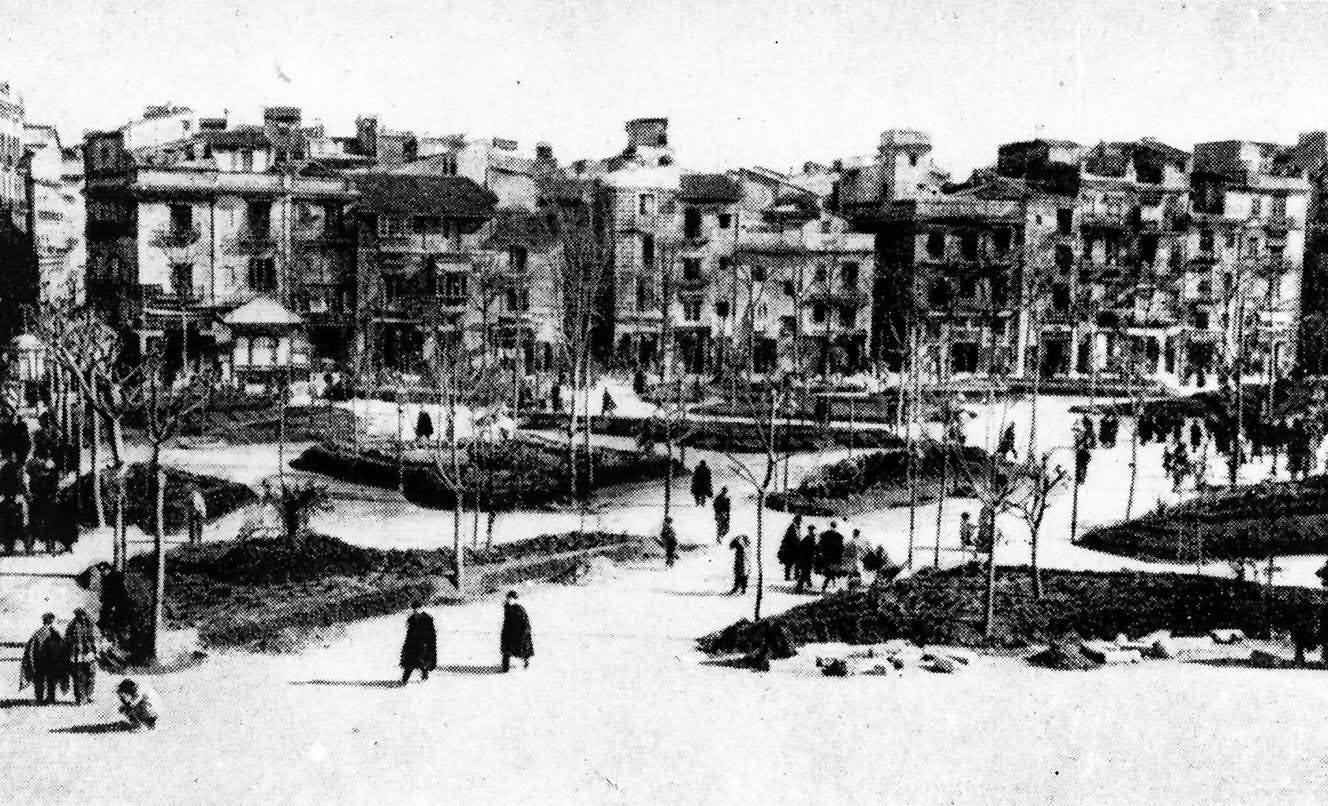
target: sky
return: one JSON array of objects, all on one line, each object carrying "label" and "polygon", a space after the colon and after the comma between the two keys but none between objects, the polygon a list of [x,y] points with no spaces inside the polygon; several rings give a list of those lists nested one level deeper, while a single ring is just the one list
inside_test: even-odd
[{"label": "sky", "polygon": [[1297,133],[1328,125],[1328,0],[1191,0],[820,0],[368,0],[82,0],[66,3],[0,0],[0,76],[23,92],[30,120],[57,124],[65,142],[78,141],[83,131],[116,127],[137,116],[145,105],[168,101],[241,122],[257,122],[265,104],[295,104],[336,133],[351,135],[356,114],[377,113],[383,125],[438,134],[455,133],[552,142],[560,160],[608,156],[624,147],[623,122],[644,115],[670,118],[670,138],[682,165],[702,169],[754,165],[786,170],[805,161],[872,154],[885,128],[918,128],[931,132],[937,161],[958,176],[993,161],[999,143],[1040,136],[1093,141],[1153,136],[1186,149],[1196,141],[1238,138],[1293,142]]}]

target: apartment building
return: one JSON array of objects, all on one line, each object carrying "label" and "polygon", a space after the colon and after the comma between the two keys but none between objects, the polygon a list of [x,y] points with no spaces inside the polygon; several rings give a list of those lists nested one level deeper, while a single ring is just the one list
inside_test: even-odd
[{"label": "apartment building", "polygon": [[25,110],[22,96],[7,82],[0,82],[0,339],[6,339],[20,332],[22,324],[21,308],[36,301],[37,269],[30,228],[29,189],[28,185],[29,161],[25,147]]},{"label": "apartment building", "polygon": [[[240,381],[264,382],[274,373],[307,368],[318,358],[344,358],[354,321],[354,239],[344,223],[357,192],[351,180],[310,160],[300,138],[298,109],[270,108],[262,125],[231,126],[221,118],[197,118],[179,110],[149,109],[144,119],[115,131],[89,133],[84,139],[88,299],[106,310],[114,323],[137,335],[140,350],[159,342],[182,361],[215,361],[228,376]],[[226,316],[261,297],[268,302],[250,308],[237,324],[243,334],[226,324]],[[271,313],[271,322],[252,322],[254,314]],[[183,137],[163,139],[178,128]]]},{"label": "apartment building", "polygon": [[25,147],[27,154],[28,229],[31,234],[37,271],[37,301],[47,304],[78,303],[82,301],[85,260],[85,211],[82,190],[82,159],[77,148],[63,148],[57,131],[52,126],[29,124],[25,127]]}]

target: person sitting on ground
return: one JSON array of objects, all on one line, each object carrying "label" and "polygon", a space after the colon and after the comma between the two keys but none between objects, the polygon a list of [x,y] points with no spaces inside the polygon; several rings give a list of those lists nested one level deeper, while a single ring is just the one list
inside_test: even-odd
[{"label": "person sitting on ground", "polygon": [[128,727],[135,730],[145,728],[150,730],[155,728],[162,712],[162,705],[159,695],[149,686],[127,678],[117,686],[117,693],[121,702],[120,713],[125,716]]},{"label": "person sitting on ground", "polygon": [[795,515],[786,530],[777,551],[777,560],[784,567],[784,581],[790,581],[797,566],[802,519],[802,515]]},{"label": "person sitting on ground", "polygon": [[673,567],[677,555],[678,543],[676,531],[673,525],[673,520],[671,516],[665,516],[662,527],[659,542],[665,553],[666,567]]},{"label": "person sitting on ground", "polygon": [[747,590],[750,567],[748,547],[750,542],[746,535],[738,535],[729,544],[734,553],[734,563],[733,567],[734,583],[728,595],[745,594]]},{"label": "person sitting on ground", "polygon": [[435,625],[431,615],[422,611],[423,603],[418,601],[413,604],[411,615],[407,619],[406,632],[400,655],[400,665],[403,670],[401,685],[406,685],[413,671],[420,670],[422,680],[428,681],[430,671],[435,670],[437,663],[437,637]]},{"label": "person sitting on ground", "polygon": [[518,602],[519,597],[516,591],[509,591],[505,599],[503,623],[501,633],[502,672],[509,672],[511,657],[521,658],[525,669],[529,667],[529,660],[534,655],[532,630],[529,617],[523,606]]},{"label": "person sitting on ground", "polygon": [[722,543],[729,530],[731,518],[731,500],[725,485],[714,499],[713,506],[716,528],[716,544]]}]

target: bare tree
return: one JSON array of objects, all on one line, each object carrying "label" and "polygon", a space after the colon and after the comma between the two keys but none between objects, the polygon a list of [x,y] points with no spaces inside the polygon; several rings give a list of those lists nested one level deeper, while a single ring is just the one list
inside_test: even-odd
[{"label": "bare tree", "polygon": [[1068,483],[1068,475],[1060,466],[1050,467],[1050,453],[1037,457],[1030,457],[1012,473],[1018,489],[1011,498],[1008,506],[1028,527],[1030,539],[1030,576],[1034,599],[1039,599],[1044,595],[1038,556],[1040,533],[1043,521],[1054,497]]}]

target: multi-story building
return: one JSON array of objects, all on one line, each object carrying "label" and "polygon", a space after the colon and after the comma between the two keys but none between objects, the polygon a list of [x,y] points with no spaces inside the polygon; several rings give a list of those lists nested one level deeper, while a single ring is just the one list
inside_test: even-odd
[{"label": "multi-story building", "polygon": [[829,172],[805,168],[802,174],[790,178],[765,169],[745,169],[735,172],[744,192],[733,272],[717,278],[725,292],[715,304],[733,313],[719,319],[723,344],[741,342],[743,328],[751,328],[753,370],[761,374],[774,370],[805,375],[850,374],[868,367],[874,354],[870,340],[874,271],[874,242],[871,235],[851,232],[848,220],[827,210],[824,201],[833,188]]},{"label": "multi-story building", "polygon": [[82,301],[85,264],[85,209],[82,191],[83,160],[77,148],[63,148],[55,127],[29,124],[25,130],[27,155],[28,207],[29,228],[37,262],[38,301],[45,304],[58,303],[78,304]]},{"label": "multi-story building", "polygon": [[[263,126],[228,126],[224,119],[193,119],[186,113],[154,119],[154,129],[179,127],[186,136],[136,147],[129,145],[146,139],[137,123],[116,131],[91,133],[84,138],[87,207],[88,299],[106,309],[116,323],[137,335],[140,348],[160,339],[169,344],[168,356],[218,357],[224,370],[253,377],[266,375],[288,366],[307,366],[317,357],[344,358],[354,314],[354,240],[344,224],[356,191],[350,180],[307,160],[298,138],[298,110],[268,109]],[[251,334],[240,337],[225,321],[229,313],[261,297],[271,302],[250,308],[238,324]],[[252,321],[259,314],[270,315],[271,322]]]},{"label": "multi-story building", "polygon": [[458,176],[417,175],[394,172],[366,172],[355,176],[358,247],[358,353],[368,358],[372,367],[417,373],[428,358],[456,345],[489,347],[488,339],[497,337],[497,305],[506,298],[511,267],[500,265],[492,253],[481,249],[480,229],[494,216],[495,196],[470,179]]},{"label": "multi-story building", "polygon": [[29,226],[30,220],[28,177],[29,169],[25,146],[25,115],[23,99],[8,82],[0,82],[0,339],[7,339],[22,328],[21,308],[36,301],[37,276],[35,255]]}]

